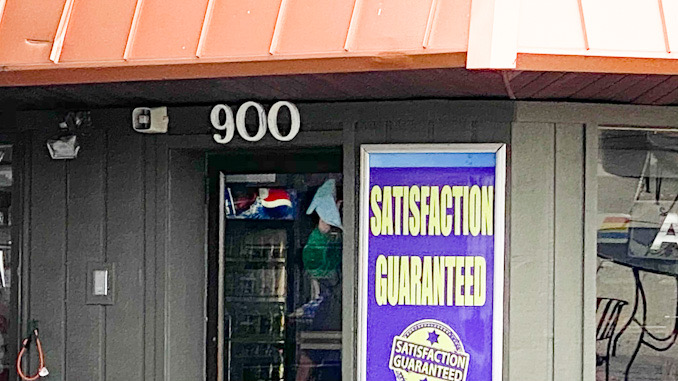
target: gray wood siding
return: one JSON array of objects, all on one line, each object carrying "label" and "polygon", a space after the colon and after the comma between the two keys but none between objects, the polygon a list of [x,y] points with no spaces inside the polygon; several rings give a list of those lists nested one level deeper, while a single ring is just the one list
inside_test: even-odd
[{"label": "gray wood siding", "polygon": [[583,281],[584,219],[582,214],[584,209],[584,169],[585,141],[584,137],[585,127],[580,124],[559,124],[555,124],[555,143],[554,174],[555,179],[554,196],[555,203],[554,214],[555,241],[553,265],[553,310],[554,363],[553,367],[554,381],[568,381],[583,378],[582,355],[582,323],[572,324],[578,321],[572,317],[583,317]]},{"label": "gray wood siding", "polygon": [[[51,380],[139,381],[144,380],[201,380],[205,378],[205,332],[206,220],[204,191],[204,152],[223,152],[235,148],[276,150],[282,147],[344,146],[345,210],[357,210],[359,145],[370,143],[445,143],[496,142],[508,144],[505,379],[519,381],[593,380],[591,331],[583,323],[591,320],[591,302],[583,296],[593,280],[585,269],[584,248],[595,251],[595,233],[584,226],[594,220],[595,203],[584,201],[591,171],[595,171],[595,132],[575,115],[567,116],[537,112],[540,106],[507,102],[438,100],[432,101],[301,104],[304,127],[295,141],[281,144],[268,136],[259,143],[250,143],[236,137],[227,147],[216,144],[207,132],[209,107],[171,107],[171,134],[156,137],[131,132],[129,109],[97,110],[92,113],[94,129],[82,138],[82,151],[76,161],[51,161],[44,144],[47,137],[55,132],[59,115],[53,112],[23,112],[16,115],[25,143],[24,219],[22,273],[24,317],[39,319]],[[87,261],[114,261],[117,273],[116,302],[111,306],[85,305]],[[357,215],[346,217],[344,301],[356,303]],[[344,380],[353,380],[356,309],[350,303],[344,310]],[[588,109],[588,115],[602,115]]]},{"label": "gray wood siding", "polygon": [[45,357],[52,361],[48,368],[55,379],[67,379],[67,316],[67,246],[67,185],[66,180],[67,166],[65,162],[51,161],[43,144],[37,138],[33,143],[30,152],[32,165],[30,179],[31,191],[29,223],[30,255],[28,259],[28,291],[29,295],[28,306],[28,318],[39,320],[41,340],[45,343]]},{"label": "gray wood siding", "polygon": [[[496,120],[502,117],[488,108],[487,120],[471,117],[466,119],[462,117],[427,120],[396,120],[356,122],[356,145],[371,143],[464,143],[501,142],[509,144],[509,174],[507,206],[509,233],[506,279],[508,299],[505,362],[506,377],[510,380],[571,380],[584,378],[583,362],[592,361],[583,357],[584,272],[584,187],[585,165],[584,126],[580,124],[537,122],[503,122]],[[459,115],[452,108],[449,115]]]},{"label": "gray wood siding", "polygon": [[[26,187],[29,193],[27,204],[29,229],[24,235],[26,251],[25,259],[28,288],[26,292],[28,318],[39,320],[40,334],[45,346],[45,354],[51,380],[144,380],[146,342],[144,338],[145,286],[145,227],[148,217],[145,211],[145,163],[144,136],[123,132],[113,124],[125,119],[126,112],[94,112],[93,118],[96,124],[94,129],[81,137],[81,152],[75,161],[52,161],[43,142],[56,128],[37,131],[32,134],[29,164]],[[113,306],[86,305],[86,268],[89,261],[108,261],[116,264],[116,300]],[[58,120],[53,113],[28,113],[20,123],[36,126],[57,126]]]},{"label": "gray wood siding", "polygon": [[67,342],[66,363],[70,374],[82,375],[83,379],[104,380],[106,365],[105,361],[106,311],[104,306],[85,305],[86,273],[88,261],[104,261],[106,257],[105,245],[107,233],[106,211],[107,161],[100,153],[105,153],[106,143],[106,134],[94,134],[83,137],[83,146],[93,148],[83,151],[83,160],[76,160],[68,163],[68,259],[68,271],[67,284],[68,300],[66,312],[67,319],[66,334],[80,331],[87,334],[81,335],[70,335]]},{"label": "gray wood siding", "polygon": [[542,123],[527,124],[515,123],[512,130],[511,167],[511,200],[508,206],[512,226],[509,241],[510,290],[509,297],[509,344],[508,348],[509,379],[543,381],[552,380],[553,348],[552,339],[552,293],[553,287],[552,270],[554,254],[554,132],[553,125]]},{"label": "gray wood siding", "polygon": [[108,138],[108,147],[102,154],[107,155],[107,186],[106,197],[107,229],[105,248],[107,261],[116,264],[116,300],[114,305],[104,307],[106,311],[106,381],[140,379],[144,374],[144,271],[145,243],[144,183],[143,136],[120,134],[111,128]]},{"label": "gray wood siding", "polygon": [[510,248],[509,342],[508,351],[510,380],[564,380],[587,379],[583,372],[583,331],[584,227],[585,127],[579,124],[536,122],[516,122],[512,126],[510,208],[511,223]]},{"label": "gray wood siding", "polygon": [[206,226],[203,154],[198,151],[170,150],[169,193],[166,208],[169,224],[167,232],[164,277],[166,301],[165,314],[166,353],[165,358],[166,380],[199,380],[205,378],[205,298],[206,270],[206,250],[205,246]]}]

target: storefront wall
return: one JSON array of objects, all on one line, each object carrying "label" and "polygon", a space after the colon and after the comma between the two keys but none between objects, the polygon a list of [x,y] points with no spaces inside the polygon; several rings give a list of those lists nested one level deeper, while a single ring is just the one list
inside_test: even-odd
[{"label": "storefront wall", "polygon": [[[205,153],[242,148],[255,151],[322,146],[343,146],[344,158],[344,260],[343,379],[355,379],[356,283],[359,150],[360,144],[405,143],[507,143],[508,151],[506,298],[504,379],[512,380],[593,380],[595,371],[595,186],[597,125],[674,126],[678,123],[678,112],[669,108],[481,101],[437,101],[301,104],[302,132],[291,142],[281,143],[268,136],[256,144],[237,137],[225,146],[214,143],[209,126],[209,107],[170,107],[170,134],[151,136],[131,131],[131,109],[92,110],[93,128],[83,134],[78,159],[71,161],[52,161],[43,144],[55,131],[61,115],[53,111],[20,112],[15,116],[23,154],[19,165],[22,194],[23,234],[21,238],[21,317],[39,320],[50,377],[55,380],[193,380],[206,378],[206,259],[207,233]],[[86,270],[89,261],[114,262],[116,267],[115,304],[110,306],[86,305]]]}]

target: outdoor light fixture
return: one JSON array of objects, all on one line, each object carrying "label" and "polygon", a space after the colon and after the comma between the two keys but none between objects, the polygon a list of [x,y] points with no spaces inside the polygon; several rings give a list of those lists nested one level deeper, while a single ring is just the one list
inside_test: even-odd
[{"label": "outdoor light fixture", "polygon": [[59,123],[59,132],[46,141],[47,146],[51,159],[58,160],[75,159],[80,149],[76,133],[78,128],[86,124],[91,124],[90,114],[86,111],[70,112],[66,114],[64,121]]},{"label": "outdoor light fixture", "polygon": [[138,107],[133,110],[132,115],[132,126],[135,131],[141,133],[156,134],[167,133],[168,129],[169,119],[167,111],[167,107],[157,107],[153,108],[143,107]]}]

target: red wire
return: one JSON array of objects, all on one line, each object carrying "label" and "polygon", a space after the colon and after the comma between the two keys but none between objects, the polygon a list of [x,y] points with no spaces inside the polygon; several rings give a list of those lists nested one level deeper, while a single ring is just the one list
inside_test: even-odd
[{"label": "red wire", "polygon": [[44,360],[44,354],[42,348],[41,342],[36,333],[36,343],[39,356],[39,366],[37,371],[34,375],[28,376],[25,375],[22,370],[22,364],[21,366],[23,356],[28,346],[28,338],[23,340],[22,344],[22,348],[18,355],[16,365],[17,372],[20,377],[24,380],[29,381],[34,381],[41,377],[39,372],[45,367]]}]

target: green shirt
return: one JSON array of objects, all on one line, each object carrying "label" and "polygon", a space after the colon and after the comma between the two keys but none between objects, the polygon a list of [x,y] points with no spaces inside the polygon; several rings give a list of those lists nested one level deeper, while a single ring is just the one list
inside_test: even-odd
[{"label": "green shirt", "polygon": [[333,232],[327,233],[322,233],[316,227],[309,236],[308,241],[302,252],[302,257],[305,268],[313,278],[328,278],[336,276],[341,265],[342,249],[342,234]]}]

